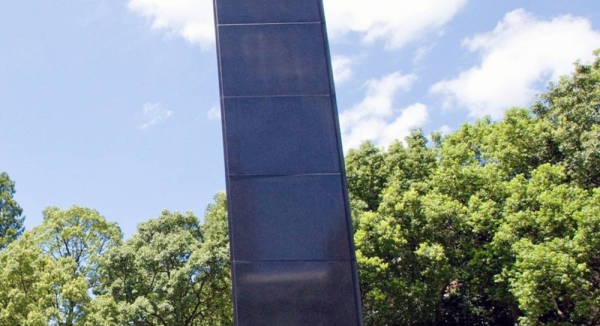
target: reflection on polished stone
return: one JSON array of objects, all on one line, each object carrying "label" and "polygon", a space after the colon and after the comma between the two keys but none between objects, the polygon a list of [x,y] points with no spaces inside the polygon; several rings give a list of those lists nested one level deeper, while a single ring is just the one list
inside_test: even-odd
[{"label": "reflection on polished stone", "polygon": [[354,285],[352,279],[352,266],[350,262],[331,261],[315,262],[301,262],[271,262],[239,263],[235,264],[236,289],[238,300],[238,325],[284,325],[288,326],[313,325],[341,326],[358,325],[354,295]]}]

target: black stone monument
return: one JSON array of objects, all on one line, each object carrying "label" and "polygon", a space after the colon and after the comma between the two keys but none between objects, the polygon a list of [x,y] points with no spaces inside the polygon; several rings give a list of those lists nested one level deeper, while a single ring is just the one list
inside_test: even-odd
[{"label": "black stone monument", "polygon": [[239,326],[280,325],[286,326],[307,325],[353,326],[362,324],[356,262],[353,245],[349,205],[329,52],[321,0],[214,0],[228,202],[235,324]]}]

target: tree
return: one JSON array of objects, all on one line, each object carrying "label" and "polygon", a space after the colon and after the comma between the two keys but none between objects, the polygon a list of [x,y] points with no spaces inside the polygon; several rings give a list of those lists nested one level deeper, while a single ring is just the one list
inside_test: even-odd
[{"label": "tree", "polygon": [[69,209],[63,210],[53,207],[46,208],[43,212],[44,219],[41,225],[31,230],[31,236],[32,240],[52,262],[53,266],[56,266],[58,274],[54,276],[54,282],[50,289],[51,296],[50,323],[54,325],[84,325],[88,314],[88,307],[92,299],[89,292],[98,291],[99,282],[98,267],[100,258],[111,248],[121,244],[122,234],[118,226],[114,223],[110,223],[94,209],[73,206]]},{"label": "tree", "polygon": [[84,325],[86,314],[86,309],[90,299],[88,282],[83,275],[76,273],[76,263],[71,257],[61,257],[57,259],[48,254],[39,246],[40,239],[33,230],[24,233],[22,237],[10,244],[6,250],[0,253],[0,318],[0,325],[24,325],[35,326],[58,325]]},{"label": "tree", "polygon": [[23,223],[25,217],[21,217],[22,209],[14,199],[13,197],[15,193],[15,184],[5,172],[1,172],[0,175],[0,250],[5,249],[8,244],[18,238],[24,230]]},{"label": "tree", "polygon": [[600,193],[597,189],[591,192],[566,182],[567,177],[563,167],[546,164],[535,170],[530,181],[518,176],[509,183],[511,194],[506,203],[504,210],[504,222],[496,233],[491,245],[497,248],[499,260],[503,261],[504,268],[496,278],[498,283],[507,283],[524,315],[518,319],[525,325],[552,324],[596,324],[600,315],[600,290],[599,249],[597,240],[600,236]]},{"label": "tree", "polygon": [[385,151],[367,143],[349,154],[351,172],[348,176],[351,197],[370,203],[355,210],[355,237],[365,319],[367,325],[553,325],[598,325],[600,321],[600,194],[598,179],[600,172],[600,58],[590,65],[577,63],[574,75],[562,78],[558,85],[552,85],[531,110],[516,108],[508,109],[503,120],[495,122],[488,118],[465,124],[444,138],[434,134],[435,145],[428,147],[424,136],[417,130],[403,142],[395,142]]},{"label": "tree", "polygon": [[219,291],[213,294],[213,302],[210,314],[213,318],[212,325],[229,325],[233,324],[233,306],[231,294],[232,285],[231,280],[230,255],[227,208],[226,195],[224,192],[219,192],[214,197],[214,203],[210,204],[205,211],[202,229],[204,232],[204,244],[206,251],[211,253],[219,263],[214,271],[215,276],[214,280]]},{"label": "tree", "polygon": [[555,154],[565,168],[568,177],[584,188],[600,187],[600,140],[598,136],[600,132],[600,49],[595,52],[596,58],[591,64],[583,64],[578,61],[575,65],[575,72],[570,76],[563,76],[557,84],[550,84],[548,91],[540,96],[538,101],[531,110],[542,120],[546,121],[550,125]]},{"label": "tree", "polygon": [[28,232],[23,237],[9,245],[5,251],[0,252],[0,308],[0,325],[13,325],[46,326],[50,318],[52,306],[52,297],[48,294],[52,293],[52,286],[56,279],[53,274],[56,274],[55,262],[40,249]]},{"label": "tree", "polygon": [[215,204],[208,208],[206,225],[201,226],[197,217],[191,213],[183,214],[175,212],[163,211],[160,217],[146,221],[138,226],[138,231],[123,246],[114,248],[107,252],[102,263],[102,280],[103,288],[100,298],[103,302],[96,307],[97,311],[108,312],[111,320],[117,320],[124,324],[139,325],[175,325],[180,326],[213,325],[231,325],[229,266],[228,248],[223,230],[226,219],[223,195],[217,195]]},{"label": "tree", "polygon": [[385,188],[388,176],[384,168],[384,159],[382,151],[374,146],[371,142],[364,142],[358,150],[351,149],[348,153],[345,159],[346,165],[346,172],[348,179],[353,180],[347,184],[350,189],[351,199],[356,202],[354,206],[363,204],[367,210],[376,210],[381,199],[381,191]]}]

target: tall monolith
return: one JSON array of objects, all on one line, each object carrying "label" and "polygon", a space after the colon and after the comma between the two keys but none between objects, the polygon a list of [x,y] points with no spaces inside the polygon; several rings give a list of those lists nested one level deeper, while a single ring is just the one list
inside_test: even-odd
[{"label": "tall monolith", "polygon": [[278,325],[286,326],[303,325],[353,326],[362,325],[356,261],[353,244],[350,213],[331,63],[321,0],[214,0],[227,188],[235,323],[239,326]]}]

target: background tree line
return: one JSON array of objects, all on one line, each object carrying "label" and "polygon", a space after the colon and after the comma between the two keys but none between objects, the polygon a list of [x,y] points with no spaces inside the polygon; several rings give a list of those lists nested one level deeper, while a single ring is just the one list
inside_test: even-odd
[{"label": "background tree line", "polygon": [[63,210],[51,206],[43,211],[43,224],[23,233],[21,209],[13,199],[14,184],[4,172],[0,180],[0,201],[1,223],[0,244],[5,243],[0,252],[0,326],[26,325],[31,326],[58,325],[62,326],[181,325],[185,326],[214,325],[232,325],[232,315],[230,292],[229,257],[225,193],[216,194],[214,203],[207,208],[202,225],[194,214],[163,211],[160,216],[139,224],[137,232],[125,242],[119,227],[114,223],[110,223],[95,210],[76,206]]},{"label": "background tree line", "polygon": [[[367,141],[358,149],[349,151],[346,162],[366,325],[600,325],[600,59],[597,52],[595,61],[590,64],[577,63],[573,74],[552,85],[529,109],[515,108],[508,110],[501,122],[484,119],[463,125],[447,136],[435,132],[429,139],[418,129],[402,142],[397,141],[384,150]],[[160,216],[140,224],[137,232],[125,242],[117,224],[107,222],[96,210],[74,206],[70,209],[46,208],[42,225],[24,232],[22,210],[14,200],[15,184],[4,172],[0,176],[0,325],[231,325],[232,319],[225,194],[217,194],[205,213],[202,225],[194,214],[164,211]]]}]

